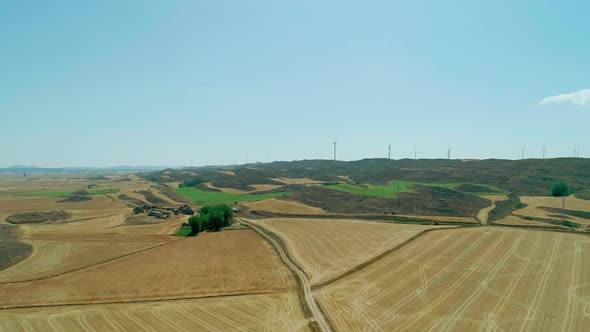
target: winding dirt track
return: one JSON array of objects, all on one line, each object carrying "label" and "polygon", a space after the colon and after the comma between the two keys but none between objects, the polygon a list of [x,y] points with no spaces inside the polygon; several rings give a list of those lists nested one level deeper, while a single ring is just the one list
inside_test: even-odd
[{"label": "winding dirt track", "polygon": [[499,201],[507,199],[507,197],[502,195],[495,195],[493,196],[483,196],[483,198],[490,200],[491,204],[491,205],[480,210],[477,215],[476,219],[483,225],[487,225],[490,212],[495,209],[496,205],[496,202]]},{"label": "winding dirt track", "polygon": [[240,221],[248,225],[271,243],[287,266],[293,271],[300,282],[300,286],[302,289],[305,303],[313,321],[316,321],[321,331],[332,331],[331,327],[313,296],[310,283],[305,274],[297,265],[292,262],[279,243],[265,232],[261,227],[252,224],[246,221],[242,220]]}]

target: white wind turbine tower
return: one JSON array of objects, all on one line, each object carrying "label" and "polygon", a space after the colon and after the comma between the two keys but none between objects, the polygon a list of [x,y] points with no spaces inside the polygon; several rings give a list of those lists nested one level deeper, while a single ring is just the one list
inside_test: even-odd
[{"label": "white wind turbine tower", "polygon": [[334,140],[333,145],[333,160],[336,161],[336,148],[337,144],[336,140]]},{"label": "white wind turbine tower", "polygon": [[389,143],[388,148],[388,159],[391,159],[391,143]]}]

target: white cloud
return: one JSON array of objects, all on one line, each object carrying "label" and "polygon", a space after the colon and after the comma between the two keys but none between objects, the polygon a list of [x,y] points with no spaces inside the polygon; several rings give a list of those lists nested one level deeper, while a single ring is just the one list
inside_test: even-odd
[{"label": "white cloud", "polygon": [[561,94],[544,98],[538,105],[544,105],[560,103],[569,103],[580,106],[585,107],[590,107],[590,89],[583,89],[576,92],[565,94]]}]

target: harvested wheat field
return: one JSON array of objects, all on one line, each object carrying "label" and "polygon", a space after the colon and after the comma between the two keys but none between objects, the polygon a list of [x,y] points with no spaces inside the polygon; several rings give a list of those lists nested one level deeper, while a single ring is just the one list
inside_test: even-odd
[{"label": "harvested wheat field", "polygon": [[558,228],[566,230],[568,229],[568,227],[537,221],[531,220],[527,220],[523,218],[514,215],[510,215],[502,219],[494,222],[494,224],[514,226],[529,226],[549,228]]},{"label": "harvested wheat field", "polygon": [[72,306],[0,310],[0,331],[90,331],[238,331],[308,331],[308,322],[304,317],[296,294],[290,293],[234,296],[185,300],[163,301],[139,303]]},{"label": "harvested wheat field", "polygon": [[[530,196],[521,196],[520,198],[523,203],[528,205],[525,208],[517,210],[513,213],[516,215],[553,219],[561,219],[557,216],[562,214],[556,211],[553,212],[542,209],[542,207],[546,207],[558,209],[562,209],[562,198],[558,197]],[[566,215],[567,219],[582,224],[590,224],[590,201],[586,200],[580,199],[572,195],[565,198],[565,209],[583,212],[588,212],[587,218],[583,218],[573,215]]]},{"label": "harvested wheat field", "polygon": [[263,201],[245,202],[241,204],[245,206],[252,210],[265,211],[275,213],[300,214],[323,214],[326,212],[319,208],[310,206],[300,203],[292,201],[273,199],[261,200]]},{"label": "harvested wheat field", "polygon": [[33,280],[58,275],[89,266],[93,265],[159,245],[173,240],[172,238],[151,236],[142,237],[136,236],[125,237],[108,235],[100,237],[90,234],[86,236],[82,235],[78,237],[68,236],[47,236],[53,240],[23,240],[33,246],[32,254],[22,262],[4,270],[0,270],[0,283]]},{"label": "harvested wheat field", "polygon": [[35,281],[7,284],[0,284],[0,308],[59,304],[119,302],[179,298],[187,298],[223,295],[282,292],[295,287],[295,282],[289,270],[282,263],[271,246],[252,230],[235,230],[212,233],[203,233],[196,237],[179,240],[104,263],[54,277]]},{"label": "harvested wheat field", "polygon": [[272,180],[283,183],[289,185],[293,184],[310,185],[321,185],[324,181],[315,180],[307,178],[274,178],[270,179]]},{"label": "harvested wheat field", "polygon": [[311,284],[320,284],[340,275],[377,256],[411,238],[417,234],[428,229],[428,226],[384,223],[358,220],[328,219],[272,218],[273,219],[248,220],[274,233],[284,241],[287,250],[293,258],[302,268],[309,277]]},{"label": "harvested wheat field", "polygon": [[226,193],[237,194],[246,194],[264,191],[267,191],[276,189],[282,187],[281,185],[263,184],[253,184],[249,186],[254,188],[254,190],[243,190],[232,188],[223,188],[214,186],[211,182],[205,182],[207,183],[202,183],[207,187],[212,189],[216,189]]},{"label": "harvested wheat field", "polygon": [[583,331],[590,325],[590,264],[585,264],[584,254],[590,252],[590,239],[584,236],[552,232],[481,227],[434,231],[424,235],[412,243],[361,270],[319,290],[316,295],[336,331],[352,331],[362,329],[389,331],[486,331],[490,330],[519,331]]}]

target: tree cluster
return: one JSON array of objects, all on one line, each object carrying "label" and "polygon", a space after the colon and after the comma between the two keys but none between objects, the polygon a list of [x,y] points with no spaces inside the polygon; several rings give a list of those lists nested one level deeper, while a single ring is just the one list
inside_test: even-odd
[{"label": "tree cluster", "polygon": [[222,228],[230,225],[233,221],[233,210],[228,205],[222,204],[224,205],[210,206],[204,206],[200,209],[198,214],[189,219],[189,224],[191,228],[191,235],[195,235],[205,230],[212,231],[218,231]]},{"label": "tree cluster", "polygon": [[555,197],[561,197],[569,195],[570,191],[568,186],[564,182],[561,182],[554,184],[551,189],[551,195]]},{"label": "tree cluster", "polygon": [[201,180],[197,178],[193,179],[186,180],[180,183],[178,186],[180,188],[190,187],[194,187],[200,184],[201,182]]}]

